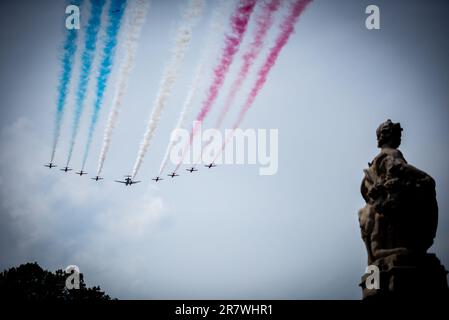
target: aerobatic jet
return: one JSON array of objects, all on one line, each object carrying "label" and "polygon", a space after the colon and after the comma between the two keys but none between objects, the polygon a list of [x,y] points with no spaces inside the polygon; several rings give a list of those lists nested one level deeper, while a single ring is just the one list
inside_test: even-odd
[{"label": "aerobatic jet", "polygon": [[57,165],[55,165],[51,162],[47,164],[44,164],[44,166],[50,168],[50,169],[54,167],[57,167]]},{"label": "aerobatic jet", "polygon": [[66,172],[73,170],[67,166],[64,168],[59,170]]},{"label": "aerobatic jet", "polygon": [[82,170],[79,172],[77,172],[75,173],[81,176],[87,174],[87,172],[85,172]]},{"label": "aerobatic jet", "polygon": [[213,167],[216,167],[216,165],[212,163],[208,164],[210,165],[205,165],[205,167],[209,168],[209,169]]},{"label": "aerobatic jet", "polygon": [[90,179],[97,181],[104,179],[99,176],[95,176],[97,177],[93,177]]},{"label": "aerobatic jet", "polygon": [[193,167],[189,168],[191,169],[186,169],[186,171],[189,171],[191,173],[195,171],[199,171]]},{"label": "aerobatic jet", "polygon": [[153,180],[156,182],[161,181],[159,180],[164,180],[158,176],[157,177],[152,179]]},{"label": "aerobatic jet", "polygon": [[178,176],[180,175],[176,174],[176,172],[173,172],[170,174],[167,175],[173,178]]},{"label": "aerobatic jet", "polygon": [[134,181],[132,180],[130,175],[126,175],[124,180],[122,181],[115,180],[115,182],[122,183],[126,185],[124,186],[129,186],[133,184],[135,184],[140,182],[142,181]]}]

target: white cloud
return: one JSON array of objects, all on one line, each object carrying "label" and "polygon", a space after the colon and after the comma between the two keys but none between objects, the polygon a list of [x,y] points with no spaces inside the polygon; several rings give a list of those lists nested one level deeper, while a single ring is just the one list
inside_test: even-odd
[{"label": "white cloud", "polygon": [[[80,177],[73,174],[43,167],[43,163],[50,151],[40,136],[35,124],[27,118],[21,118],[0,131],[0,145],[3,150],[9,150],[0,154],[0,216],[3,234],[1,241],[11,245],[1,248],[0,257],[3,267],[35,260],[45,268],[62,268],[70,264],[80,265],[85,270],[103,270],[114,264],[111,276],[115,280],[124,269],[132,270],[137,267],[130,258],[129,246],[138,246],[149,239],[166,217],[164,201],[157,193],[156,189],[149,187],[142,191],[145,182],[131,188],[116,184],[107,179],[96,183],[86,177]],[[88,276],[95,283],[98,279]],[[122,243],[128,244],[121,248]]]}]

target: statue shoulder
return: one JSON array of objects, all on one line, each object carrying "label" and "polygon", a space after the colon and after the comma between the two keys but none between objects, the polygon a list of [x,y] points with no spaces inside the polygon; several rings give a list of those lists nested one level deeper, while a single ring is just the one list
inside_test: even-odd
[{"label": "statue shoulder", "polygon": [[396,159],[397,158],[403,159],[405,162],[405,159],[402,153],[399,149],[393,148],[383,148],[380,153],[379,155],[388,156],[392,157]]},{"label": "statue shoulder", "polygon": [[383,148],[380,152],[373,160],[370,164],[370,166],[378,167],[383,163],[386,161],[390,161],[407,163],[401,151],[397,149],[391,148]]}]

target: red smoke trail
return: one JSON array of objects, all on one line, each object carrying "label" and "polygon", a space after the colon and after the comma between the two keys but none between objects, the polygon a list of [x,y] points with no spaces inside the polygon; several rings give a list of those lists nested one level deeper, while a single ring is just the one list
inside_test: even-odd
[{"label": "red smoke trail", "polygon": [[[231,33],[225,35],[225,46],[223,50],[221,58],[213,73],[214,78],[207,92],[207,96],[203,103],[200,111],[196,118],[196,124],[191,130],[189,143],[184,147],[182,157],[184,158],[187,150],[196,134],[200,124],[210,111],[213,104],[217,97],[219,91],[223,84],[226,75],[245,33],[251,14],[256,4],[257,0],[240,0],[235,11],[231,17]],[[175,170],[176,172],[182,163],[182,159],[178,164]]]},{"label": "red smoke trail", "polygon": [[231,89],[226,99],[223,107],[214,128],[219,129],[237,94],[246,78],[253,63],[258,56],[262,48],[264,39],[273,22],[273,14],[278,10],[281,0],[272,0],[263,4],[262,11],[256,20],[256,29],[254,33],[254,38],[247,52],[243,56],[243,64],[236,79],[231,85]]},{"label": "red smoke trail", "polygon": [[227,137],[222,145],[221,152],[217,152],[214,162],[224,149],[226,144],[232,136],[235,129],[240,125],[243,120],[245,115],[252,105],[255,99],[265,83],[269,72],[274,65],[282,49],[288,41],[289,37],[293,33],[295,24],[301,14],[312,0],[296,0],[292,6],[289,14],[285,19],[280,26],[281,31],[277,38],[266,59],[258,73],[256,81],[248,97],[240,111],[238,117],[233,126],[233,130]]}]

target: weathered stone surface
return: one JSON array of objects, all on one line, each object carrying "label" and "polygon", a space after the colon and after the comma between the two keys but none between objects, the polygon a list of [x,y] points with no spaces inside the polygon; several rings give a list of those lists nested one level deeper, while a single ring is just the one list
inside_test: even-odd
[{"label": "weathered stone surface", "polygon": [[435,255],[426,253],[435,238],[438,221],[438,208],[436,199],[435,182],[431,176],[407,163],[402,153],[397,149],[401,142],[401,135],[402,129],[399,124],[388,120],[379,126],[376,132],[380,152],[364,171],[365,175],[361,185],[361,192],[366,204],[359,212],[359,221],[361,229],[362,238],[366,245],[368,257],[368,264],[377,266],[380,271],[380,288],[368,290],[364,284],[365,275],[362,279],[363,297],[385,297],[433,293],[438,295],[447,293],[448,289],[446,275],[448,274]]}]

